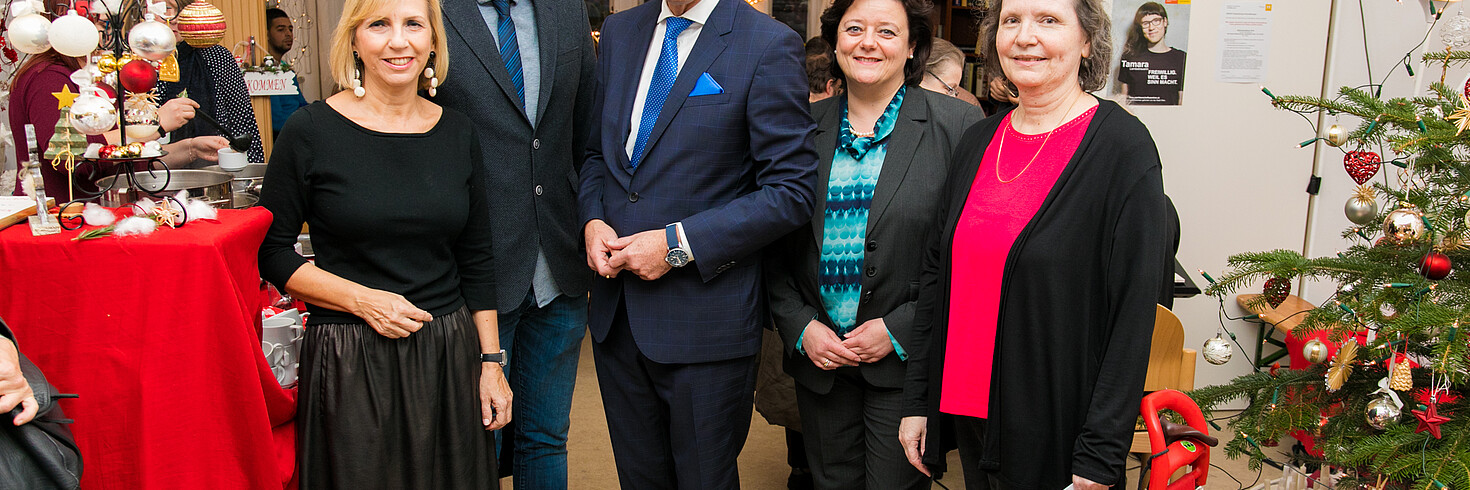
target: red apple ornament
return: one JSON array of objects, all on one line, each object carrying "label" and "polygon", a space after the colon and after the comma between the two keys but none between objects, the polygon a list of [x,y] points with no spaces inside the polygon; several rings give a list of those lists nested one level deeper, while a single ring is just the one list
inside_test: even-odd
[{"label": "red apple ornament", "polygon": [[1434,252],[1430,252],[1421,259],[1419,271],[1421,275],[1432,280],[1439,280],[1448,276],[1452,270],[1452,263],[1448,256],[1442,253]]},{"label": "red apple ornament", "polygon": [[145,93],[153,89],[158,80],[158,70],[148,61],[141,59],[136,59],[123,65],[119,70],[119,81],[126,91],[136,93]]}]

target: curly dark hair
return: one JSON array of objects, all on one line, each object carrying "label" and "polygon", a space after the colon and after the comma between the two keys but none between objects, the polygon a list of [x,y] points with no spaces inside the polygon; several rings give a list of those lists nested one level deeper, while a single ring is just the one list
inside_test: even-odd
[{"label": "curly dark hair", "polygon": [[[1074,9],[1081,28],[1088,38],[1090,55],[1082,59],[1079,68],[1079,82],[1083,90],[1089,92],[1101,89],[1106,83],[1111,63],[1112,47],[1110,18],[1103,8],[1101,0],[1074,0]],[[1007,1],[1026,1],[1024,0],[993,0],[987,12],[980,21],[979,43],[987,74],[992,78],[996,77],[1007,80],[1007,84],[1014,94],[1015,88],[1005,76],[1000,64],[996,43],[996,37],[1003,5]]]},{"label": "curly dark hair", "polygon": [[1168,14],[1163,5],[1151,1],[1143,4],[1137,9],[1134,20],[1128,30],[1123,55],[1125,59],[1134,58],[1149,49],[1149,42],[1144,34],[1141,23],[1143,18],[1148,15],[1157,15],[1167,20]]},{"label": "curly dark hair", "polygon": [[[913,57],[904,63],[904,84],[909,85],[918,85],[922,80],[932,47],[932,28],[929,18],[934,5],[928,0],[893,0],[902,4],[907,17],[908,28],[908,41],[914,48]],[[836,46],[838,25],[848,9],[852,6],[855,0],[837,0],[821,14],[821,38],[830,44]],[[834,78],[845,83],[846,79],[839,64],[834,61],[831,71]]]}]

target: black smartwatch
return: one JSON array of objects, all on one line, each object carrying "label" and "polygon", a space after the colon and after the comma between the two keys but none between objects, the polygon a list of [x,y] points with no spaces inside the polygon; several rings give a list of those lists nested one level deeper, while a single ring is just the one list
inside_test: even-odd
[{"label": "black smartwatch", "polygon": [[482,362],[488,363],[491,362],[498,363],[503,368],[506,366],[507,362],[505,349],[504,351],[503,349],[496,353],[482,353]]},{"label": "black smartwatch", "polygon": [[666,262],[675,268],[683,267],[689,263],[690,257],[688,251],[680,246],[676,224],[671,224],[666,226],[666,234],[668,245],[668,251],[665,258]]}]

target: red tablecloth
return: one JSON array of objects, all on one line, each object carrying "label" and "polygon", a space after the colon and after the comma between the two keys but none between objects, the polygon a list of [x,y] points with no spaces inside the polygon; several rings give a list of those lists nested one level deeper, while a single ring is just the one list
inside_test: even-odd
[{"label": "red tablecloth", "polygon": [[83,456],[83,489],[280,489],[290,484],[294,471],[294,391],[280,388],[262,355],[259,328],[260,295],[256,253],[272,216],[260,208],[240,211],[221,210],[218,222],[198,221],[177,229],[161,229],[147,237],[110,237],[82,242],[69,241],[77,232],[34,238],[23,223],[0,232],[0,315],[14,328],[20,346],[61,392],[80,394],[80,399],[62,401]]}]

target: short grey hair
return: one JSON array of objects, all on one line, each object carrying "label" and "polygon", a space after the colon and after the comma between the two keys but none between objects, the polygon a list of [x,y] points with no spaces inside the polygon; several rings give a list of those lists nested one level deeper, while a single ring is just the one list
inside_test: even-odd
[{"label": "short grey hair", "polygon": [[[1102,89],[1107,81],[1112,59],[1111,21],[1104,9],[1101,0],[1073,0],[1075,12],[1082,30],[1087,35],[1090,48],[1090,55],[1082,59],[1079,68],[1079,82],[1083,90],[1091,92]],[[980,54],[983,56],[987,74],[991,77],[1005,78],[999,59],[996,43],[996,37],[1003,4],[1007,1],[1028,1],[1026,0],[991,0],[990,7],[980,21],[979,32]],[[1007,85],[1014,90],[1014,85],[1007,81]]]}]

